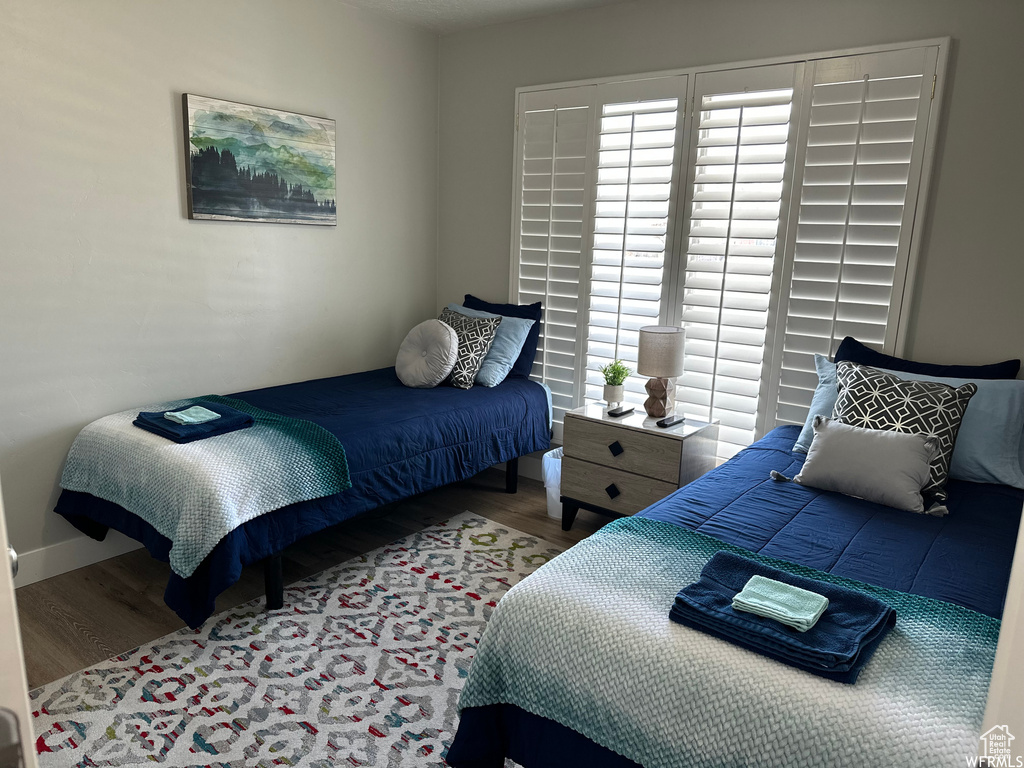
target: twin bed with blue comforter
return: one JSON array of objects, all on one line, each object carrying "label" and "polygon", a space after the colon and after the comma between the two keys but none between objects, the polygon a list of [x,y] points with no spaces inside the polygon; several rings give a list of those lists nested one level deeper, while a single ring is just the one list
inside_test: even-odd
[{"label": "twin bed with blue comforter", "polygon": [[[772,470],[792,478],[805,458],[792,450],[799,428],[779,427],[717,469],[631,518],[618,520],[548,564],[504,596],[488,624],[461,701],[461,724],[447,761],[456,768],[500,768],[506,756],[529,768],[584,765],[596,768],[787,766],[875,766],[894,762],[932,766],[961,765],[977,746],[1024,494],[1006,486],[949,481],[948,516],[915,515],[851,497],[772,479]],[[811,675],[668,620],[676,591],[697,579],[712,554],[729,550],[787,572],[865,591],[896,609],[897,622],[852,687]]]},{"label": "twin bed with blue comforter", "polygon": [[[550,446],[549,396],[543,385],[514,376],[494,387],[413,389],[402,385],[392,367],[378,370],[233,394],[230,401],[257,414],[255,428],[179,446],[131,426],[131,411],[99,421],[110,425],[105,444],[89,452],[89,427],[79,436],[68,462],[79,482],[66,482],[55,510],[85,533],[101,539],[111,527],[143,543],[154,557],[173,563],[164,601],[193,628],[203,623],[214,611],[216,596],[240,578],[243,567],[270,558],[298,540],[371,509],[473,476],[486,468]],[[308,475],[304,485],[289,475],[261,490],[261,507],[255,506],[250,491],[258,482],[243,459],[262,449],[258,431],[272,426],[279,421],[289,436],[303,431],[337,440],[347,461],[347,487],[323,468],[310,465],[310,456],[291,458],[292,474]],[[190,541],[175,541],[174,531],[160,523],[160,497],[138,498],[147,463],[133,454],[134,448],[150,450],[149,458],[163,450],[176,464],[156,486],[164,489],[168,507],[176,503],[182,508],[174,520],[202,517],[183,495],[207,505],[201,514],[229,514],[225,525],[203,533],[203,538],[217,537],[199,559]],[[203,462],[212,465],[206,474],[185,473]],[[325,441],[316,438],[310,447],[323,454]],[[186,407],[191,401],[178,401],[166,407]],[[221,466],[234,454],[234,468]],[[119,417],[125,424],[118,440]],[[277,468],[277,455],[268,465]]]}]

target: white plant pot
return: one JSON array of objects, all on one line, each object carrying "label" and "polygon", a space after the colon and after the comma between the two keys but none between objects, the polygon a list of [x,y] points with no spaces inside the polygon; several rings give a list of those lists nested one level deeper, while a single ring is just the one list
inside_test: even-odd
[{"label": "white plant pot", "polygon": [[606,403],[610,406],[621,403],[623,401],[624,393],[624,385],[609,385],[605,384],[603,390],[603,396]]}]

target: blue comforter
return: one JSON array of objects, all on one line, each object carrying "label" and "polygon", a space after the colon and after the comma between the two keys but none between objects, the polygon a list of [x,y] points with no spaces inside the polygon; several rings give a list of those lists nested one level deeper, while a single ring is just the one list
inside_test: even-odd
[{"label": "blue comforter", "polygon": [[[315,422],[337,437],[347,453],[352,488],[336,495],[290,505],[256,518],[228,534],[188,579],[171,574],[164,601],[191,626],[196,627],[213,613],[216,596],[239,579],[243,567],[275,554],[299,539],[371,509],[469,477],[493,465],[549,447],[549,417],[546,391],[541,385],[523,378],[510,378],[497,387],[414,389],[402,386],[392,368],[238,393],[230,396],[272,413]],[[64,491],[55,509],[87,534],[102,538],[108,526],[142,542],[153,556],[167,561],[171,542],[147,523],[119,506],[87,494]]]},{"label": "blue comforter", "polygon": [[790,478],[798,472],[805,456],[791,450],[799,430],[796,426],[779,427],[723,465],[639,514],[695,530],[752,552],[886,588],[954,603],[997,618],[1001,616],[1024,498],[1024,492],[1005,486],[949,481],[949,515],[941,518],[909,513],[851,497],[769,479],[773,468]]}]

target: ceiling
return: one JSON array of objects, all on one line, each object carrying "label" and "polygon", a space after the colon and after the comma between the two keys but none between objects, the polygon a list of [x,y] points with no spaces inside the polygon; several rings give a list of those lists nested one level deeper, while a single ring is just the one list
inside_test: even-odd
[{"label": "ceiling", "polygon": [[441,34],[504,22],[513,21],[569,10],[590,8],[624,2],[630,0],[344,0],[348,4],[365,9],[404,23],[428,29]]}]

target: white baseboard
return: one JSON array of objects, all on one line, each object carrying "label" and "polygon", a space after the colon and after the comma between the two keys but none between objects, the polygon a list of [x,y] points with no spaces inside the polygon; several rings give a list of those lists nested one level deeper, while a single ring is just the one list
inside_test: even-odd
[{"label": "white baseboard", "polygon": [[56,544],[30,551],[19,553],[19,572],[14,584],[16,588],[26,586],[35,582],[80,568],[142,547],[141,543],[115,531],[110,530],[104,541],[100,542],[83,535]]}]

